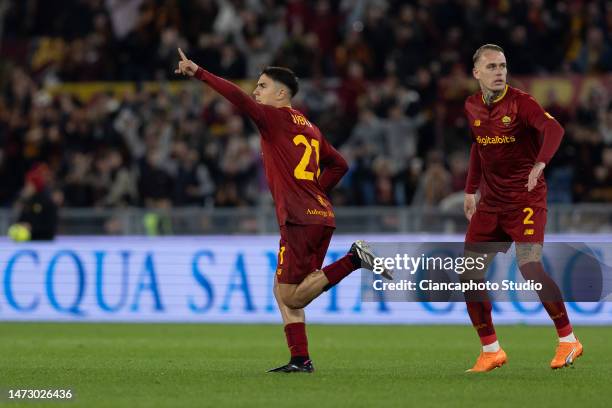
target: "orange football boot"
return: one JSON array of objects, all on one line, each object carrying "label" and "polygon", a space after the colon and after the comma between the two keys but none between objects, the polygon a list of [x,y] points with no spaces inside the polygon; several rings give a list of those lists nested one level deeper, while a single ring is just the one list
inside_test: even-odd
[{"label": "orange football boot", "polygon": [[571,366],[575,360],[583,354],[583,348],[582,344],[578,341],[574,342],[559,342],[558,346],[557,346],[555,355],[552,360],[550,365],[552,369],[556,369]]},{"label": "orange football boot", "polygon": [[474,366],[470,369],[466,370],[466,372],[487,372],[499,367],[503,366],[507,361],[507,356],[503,349],[500,348],[497,352],[486,352],[482,351],[477,360]]}]

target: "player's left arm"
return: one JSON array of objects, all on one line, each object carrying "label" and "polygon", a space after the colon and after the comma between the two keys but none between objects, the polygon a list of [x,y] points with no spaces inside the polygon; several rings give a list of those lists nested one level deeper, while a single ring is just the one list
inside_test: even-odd
[{"label": "player's left arm", "polygon": [[469,164],[467,177],[466,180],[464,200],[464,211],[466,218],[470,221],[476,209],[476,193],[479,187],[482,176],[482,166],[477,144],[473,142],[471,147]]},{"label": "player's left arm", "polygon": [[323,137],[321,139],[320,154],[320,158],[319,162],[323,169],[318,179],[318,180],[324,192],[329,193],[334,186],[336,186],[348,170],[348,165],[346,161],[334,147]]},{"label": "player's left arm", "polygon": [[537,130],[543,137],[543,142],[533,167],[529,175],[526,186],[529,192],[534,189],[541,174],[545,167],[555,154],[559,147],[564,134],[564,129],[550,114],[543,109],[533,97],[526,96],[520,99],[519,114],[524,122],[529,126]]}]

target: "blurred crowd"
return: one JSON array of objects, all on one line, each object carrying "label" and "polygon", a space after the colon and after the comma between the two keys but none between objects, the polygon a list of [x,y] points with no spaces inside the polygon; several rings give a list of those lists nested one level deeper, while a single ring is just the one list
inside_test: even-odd
[{"label": "blurred crowd", "polygon": [[[28,51],[33,52],[33,68],[65,81],[86,80],[155,80],[172,76],[177,45],[190,52],[191,57],[212,71],[231,78],[253,77],[267,64],[289,66],[301,77],[344,77],[358,64],[367,78],[378,79],[394,74],[408,80],[424,67],[437,77],[447,75],[457,63],[469,67],[474,50],[485,41],[501,44],[513,58],[510,67],[515,74],[563,72],[594,73],[612,69],[610,38],[612,27],[612,6],[609,1],[547,0],[286,0],[5,0],[2,7],[4,40],[17,44],[23,39],[31,40]],[[44,38],[55,39],[39,45],[35,39]]]},{"label": "blurred crowd", "polygon": [[[233,79],[255,78],[264,65],[288,65],[302,80],[302,88],[295,102],[350,162],[350,171],[332,197],[335,205],[419,205],[449,208],[460,207],[468,162],[469,136],[463,113],[464,98],[477,89],[470,75],[472,52],[485,41],[504,46],[512,75],[577,74],[606,75],[612,68],[612,2],[596,1],[421,0],[417,1],[367,0],[180,0],[18,0],[0,2],[0,32],[2,36],[0,95],[0,202],[6,206],[14,202],[22,190],[26,173],[38,163],[45,162],[50,170],[49,185],[64,206],[81,207],[142,206],[161,209],[179,206],[249,207],[270,201],[261,169],[259,139],[252,124],[215,93],[194,81],[169,86],[177,60],[176,47],[181,46],[191,59],[216,74]],[[552,202],[612,202],[612,108],[608,86],[591,87],[574,107],[561,104],[554,92],[540,102],[565,126],[567,133],[560,151],[546,171]],[[51,92],[52,87],[65,81],[133,81],[135,89],[124,92],[99,92],[85,100],[67,91]],[[155,90],[142,85],[145,80],[160,84]]]}]

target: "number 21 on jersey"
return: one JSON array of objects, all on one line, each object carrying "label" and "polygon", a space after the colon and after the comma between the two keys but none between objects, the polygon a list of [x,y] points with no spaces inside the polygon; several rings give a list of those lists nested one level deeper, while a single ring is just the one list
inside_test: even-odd
[{"label": "number 21 on jersey", "polygon": [[301,180],[309,180],[313,181],[315,176],[314,172],[306,170],[311,158],[313,147],[315,151],[316,165],[316,177],[319,177],[320,172],[319,165],[319,141],[313,138],[309,142],[305,136],[301,134],[294,136],[293,141],[296,146],[303,145],[305,149],[300,161],[294,170],[294,178]]}]

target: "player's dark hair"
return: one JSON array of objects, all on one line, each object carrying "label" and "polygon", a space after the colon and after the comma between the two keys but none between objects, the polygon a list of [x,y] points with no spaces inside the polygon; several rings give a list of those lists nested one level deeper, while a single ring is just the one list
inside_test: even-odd
[{"label": "player's dark hair", "polygon": [[504,50],[499,46],[495,44],[486,44],[484,45],[483,45],[477,49],[473,56],[473,65],[474,63],[474,66],[481,56],[485,51],[495,51],[499,52],[504,53]]},{"label": "player's dark hair", "polygon": [[291,97],[293,97],[298,93],[299,89],[298,79],[295,74],[291,69],[283,67],[269,66],[264,69],[261,74],[264,74],[271,78],[275,81],[281,83],[289,88],[291,93]]}]

